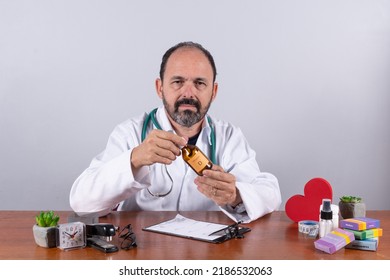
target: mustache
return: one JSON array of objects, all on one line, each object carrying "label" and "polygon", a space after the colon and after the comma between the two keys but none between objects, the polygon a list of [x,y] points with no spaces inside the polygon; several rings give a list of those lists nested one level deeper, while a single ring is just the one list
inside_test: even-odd
[{"label": "mustache", "polygon": [[175,109],[177,110],[180,105],[192,105],[196,107],[199,112],[200,108],[200,103],[196,100],[194,99],[184,98],[175,102]]}]

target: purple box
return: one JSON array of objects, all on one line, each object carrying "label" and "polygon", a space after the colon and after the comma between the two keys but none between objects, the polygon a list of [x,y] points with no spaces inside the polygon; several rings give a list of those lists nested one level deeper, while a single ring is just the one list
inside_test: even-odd
[{"label": "purple box", "polygon": [[325,252],[331,254],[339,250],[351,242],[355,240],[353,233],[339,228],[336,228],[335,230],[314,242],[315,248],[317,249]]},{"label": "purple box", "polygon": [[380,226],[380,221],[376,219],[369,218],[363,217],[356,217],[358,218],[353,218],[345,219],[340,221],[340,228],[350,229],[355,230],[364,230],[368,229],[379,228]]}]

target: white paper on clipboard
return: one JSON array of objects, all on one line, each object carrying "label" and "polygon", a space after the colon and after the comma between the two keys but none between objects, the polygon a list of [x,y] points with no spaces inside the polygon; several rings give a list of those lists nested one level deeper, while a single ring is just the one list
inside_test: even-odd
[{"label": "white paper on clipboard", "polygon": [[[193,239],[217,243],[227,240],[226,235],[222,229],[226,229],[227,225],[200,221],[195,220],[187,218],[179,214],[177,214],[173,219],[166,221],[147,227],[143,228],[143,230],[161,233],[171,235]],[[249,231],[249,229],[245,228],[246,229]]]}]

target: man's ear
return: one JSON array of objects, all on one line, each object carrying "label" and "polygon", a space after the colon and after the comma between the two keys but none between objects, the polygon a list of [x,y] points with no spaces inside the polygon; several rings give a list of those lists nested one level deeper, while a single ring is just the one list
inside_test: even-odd
[{"label": "man's ear", "polygon": [[213,102],[216,97],[218,92],[218,83],[215,82],[213,86],[212,100]]},{"label": "man's ear", "polygon": [[160,97],[161,100],[163,97],[162,84],[162,80],[159,78],[157,78],[155,82],[155,86],[157,95]]}]

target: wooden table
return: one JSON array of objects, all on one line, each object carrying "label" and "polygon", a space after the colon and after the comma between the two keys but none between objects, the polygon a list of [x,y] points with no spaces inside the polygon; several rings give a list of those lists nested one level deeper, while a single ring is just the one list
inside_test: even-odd
[{"label": "wooden table", "polygon": [[[35,260],[56,259],[60,260],[83,259],[87,260],[104,259],[124,260],[128,259],[147,260],[161,259],[166,260],[202,260],[206,259],[215,260],[227,260],[231,259],[252,260],[262,259],[271,260],[345,260],[377,260],[390,259],[390,211],[368,211],[366,216],[379,219],[383,230],[383,236],[380,240],[379,247],[376,252],[347,249],[343,249],[331,255],[322,252],[314,248],[314,239],[308,238],[298,232],[297,224],[293,222],[281,211],[267,215],[247,225],[253,230],[246,234],[244,239],[230,240],[220,244],[215,244],[144,231],[141,228],[173,218],[178,213],[174,212],[115,212],[99,220],[101,222],[108,222],[121,227],[131,223],[136,234],[138,247],[127,251],[123,250],[107,254],[92,248],[88,248],[66,251],[55,248],[48,249],[37,246],[34,241],[32,230],[35,215],[40,211],[0,211],[0,260]],[[183,216],[198,220],[225,224],[229,224],[233,222],[221,212],[181,212]],[[70,212],[57,212],[61,218],[60,222],[66,222]],[[117,242],[116,236],[112,242]]]}]

